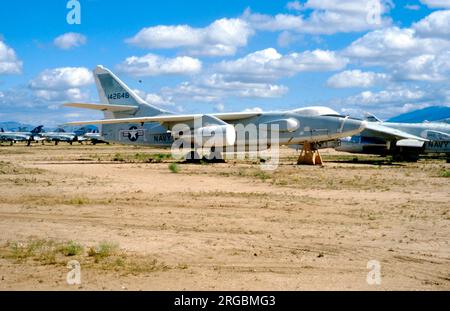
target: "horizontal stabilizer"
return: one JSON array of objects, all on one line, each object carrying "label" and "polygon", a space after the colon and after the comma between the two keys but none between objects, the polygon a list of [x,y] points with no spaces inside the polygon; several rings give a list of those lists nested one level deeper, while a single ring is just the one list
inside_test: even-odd
[{"label": "horizontal stabilizer", "polygon": [[118,112],[130,112],[138,110],[138,106],[115,105],[105,104],[97,104],[77,103],[68,103],[63,105],[67,107],[79,108],[95,110],[103,111]]}]

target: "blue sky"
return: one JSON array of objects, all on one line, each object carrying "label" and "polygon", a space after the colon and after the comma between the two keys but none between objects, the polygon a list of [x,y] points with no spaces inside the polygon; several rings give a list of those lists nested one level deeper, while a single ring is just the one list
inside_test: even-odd
[{"label": "blue sky", "polygon": [[68,25],[66,0],[42,1],[3,1],[0,13],[0,121],[15,121],[52,126],[68,121],[102,117],[95,113],[60,107],[64,102],[98,102],[98,97],[90,72],[99,63],[112,70],[149,102],[175,112],[186,113],[256,110],[283,110],[312,105],[329,106],[340,112],[357,116],[367,110],[384,118],[433,105],[450,105],[450,0],[339,0],[263,1],[172,1],[165,3],[134,0],[125,1],[81,0],[81,25]]}]

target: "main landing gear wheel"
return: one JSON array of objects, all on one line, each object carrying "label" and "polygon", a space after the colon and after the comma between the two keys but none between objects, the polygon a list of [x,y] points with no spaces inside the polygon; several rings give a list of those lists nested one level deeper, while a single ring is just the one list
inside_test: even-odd
[{"label": "main landing gear wheel", "polygon": [[212,163],[224,163],[225,161],[223,158],[222,152],[221,152],[215,148],[217,147],[211,147],[210,152],[206,157],[205,155],[205,160]]},{"label": "main landing gear wheel", "polygon": [[195,150],[191,150],[185,157],[185,162],[188,163],[200,163],[201,159],[200,154]]}]

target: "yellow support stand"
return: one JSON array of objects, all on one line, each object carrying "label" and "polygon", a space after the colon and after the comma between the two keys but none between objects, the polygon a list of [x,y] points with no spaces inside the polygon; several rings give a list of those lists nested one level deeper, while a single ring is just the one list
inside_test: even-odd
[{"label": "yellow support stand", "polygon": [[298,159],[297,164],[300,165],[323,165],[323,162],[320,154],[318,150],[313,144],[309,143],[303,143],[303,148]]}]

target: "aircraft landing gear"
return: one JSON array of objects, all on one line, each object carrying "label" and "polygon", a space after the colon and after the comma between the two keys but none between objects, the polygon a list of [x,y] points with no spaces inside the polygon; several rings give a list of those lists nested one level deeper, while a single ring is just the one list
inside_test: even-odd
[{"label": "aircraft landing gear", "polygon": [[185,157],[185,161],[188,163],[200,163],[201,157],[197,150],[197,149],[193,143],[191,146],[191,150],[192,149]]},{"label": "aircraft landing gear", "polygon": [[210,152],[205,158],[208,162],[217,163],[223,163],[225,162],[223,158],[222,152],[221,152],[215,148],[217,147],[211,147]]},{"label": "aircraft landing gear", "polygon": [[298,165],[323,165],[323,162],[320,154],[318,150],[316,145],[313,143],[305,143],[304,142],[302,151],[301,151],[298,159],[297,162]]},{"label": "aircraft landing gear", "polygon": [[195,150],[191,151],[185,156],[185,161],[188,163],[199,163],[201,159],[200,154]]}]

